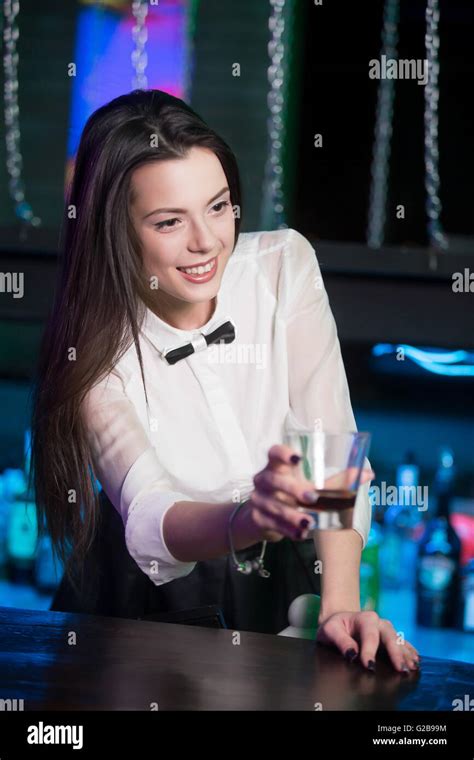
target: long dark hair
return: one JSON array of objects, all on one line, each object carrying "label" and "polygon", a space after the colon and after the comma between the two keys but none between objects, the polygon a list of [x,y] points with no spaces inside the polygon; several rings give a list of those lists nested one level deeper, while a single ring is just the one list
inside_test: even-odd
[{"label": "long dark hair", "polygon": [[[67,191],[60,246],[62,257],[54,301],[41,346],[36,381],[33,390],[32,441],[32,465],[40,535],[46,531],[50,534],[56,557],[61,560],[69,577],[73,581],[71,561],[81,564],[93,542],[98,522],[98,495],[86,430],[81,418],[80,407],[88,390],[108,373],[133,342],[136,349],[146,396],[146,389],[139,340],[139,332],[150,292],[143,270],[140,245],[130,218],[131,174],[138,166],[154,161],[184,158],[191,147],[199,146],[211,149],[220,161],[228,183],[232,205],[241,210],[241,191],[237,162],[229,146],[183,101],[160,90],[135,90],[113,100],[95,111],[89,118],[82,133],[72,178]],[[241,216],[235,215],[235,245],[238,239]]]}]

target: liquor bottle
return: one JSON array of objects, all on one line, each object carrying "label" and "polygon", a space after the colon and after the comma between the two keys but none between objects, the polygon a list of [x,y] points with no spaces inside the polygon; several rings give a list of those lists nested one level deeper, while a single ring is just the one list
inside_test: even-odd
[{"label": "liquor bottle", "polygon": [[436,504],[436,514],[428,520],[423,537],[420,543],[417,567],[417,624],[427,627],[454,627],[456,623],[456,604],[459,587],[459,568],[461,548],[461,542],[450,522],[450,506],[454,482],[454,468],[452,452],[446,448],[441,451],[441,457],[434,484],[437,497]]},{"label": "liquor bottle", "polygon": [[380,580],[380,573],[379,552],[380,548],[382,531],[378,523],[373,522],[369,532],[367,543],[361,555],[360,578],[360,598],[361,610],[372,610],[377,611],[379,602]]},{"label": "liquor bottle", "polygon": [[44,594],[48,594],[54,591],[59,584],[63,573],[63,564],[54,556],[51,538],[49,534],[45,534],[40,539],[38,543],[34,574],[35,578],[35,585],[39,592]]},{"label": "liquor bottle", "polygon": [[[16,475],[16,480],[10,494],[12,498],[10,509],[10,516],[7,537],[7,573],[9,580],[15,583],[32,583],[34,579],[34,570],[38,533],[36,506],[33,493],[29,490],[28,481],[30,455],[29,449],[29,430],[25,436],[25,456],[24,460],[26,473],[19,470],[13,471]],[[13,482],[13,475],[9,477]]]},{"label": "liquor bottle", "polygon": [[7,539],[7,558],[8,578],[14,583],[29,583],[33,581],[37,534],[36,506],[28,497],[26,491],[15,498],[11,505]]},{"label": "liquor bottle", "polygon": [[10,502],[8,498],[7,487],[7,479],[3,473],[0,476],[0,579],[5,579],[7,575],[7,536],[10,513]]},{"label": "liquor bottle", "polygon": [[474,632],[474,559],[470,559],[464,566],[461,571],[458,617],[458,627],[465,632]]},{"label": "liquor bottle", "polygon": [[382,586],[388,589],[414,589],[415,583],[418,542],[421,536],[423,521],[417,503],[417,499],[419,480],[419,468],[416,462],[415,455],[410,451],[405,454],[404,461],[397,467],[396,476],[396,503],[387,507],[385,512],[383,526],[383,536],[380,553],[381,557],[381,564]]}]

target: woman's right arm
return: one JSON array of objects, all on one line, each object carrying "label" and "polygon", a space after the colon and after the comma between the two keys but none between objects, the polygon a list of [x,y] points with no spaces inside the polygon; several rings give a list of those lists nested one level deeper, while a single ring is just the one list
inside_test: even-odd
[{"label": "woman's right arm", "polygon": [[[298,475],[291,458],[294,453],[288,446],[276,445],[269,450],[268,462],[264,469],[254,477],[255,488],[250,495],[249,499],[239,511],[232,523],[232,539],[236,551],[265,540],[275,542],[286,536],[294,540],[304,540],[308,535],[309,518],[295,509],[298,503],[310,505],[312,501],[304,496],[305,491],[314,491],[314,485]],[[200,502],[182,501],[174,504],[166,513],[163,524],[163,532],[167,546],[173,555],[182,561],[191,561],[196,558],[208,560],[230,552],[227,533],[229,519],[236,505],[232,503],[210,504]]]},{"label": "woman's right arm", "polygon": [[[83,417],[87,430],[95,473],[105,492],[121,516],[124,524],[127,549],[140,568],[157,586],[192,572],[197,561],[223,556],[229,552],[227,528],[235,503],[209,503],[192,501],[189,494],[173,491],[134,405],[125,390],[125,379],[116,369],[88,392],[83,407]],[[288,495],[289,483],[299,501],[303,502],[302,491],[312,484],[292,477],[296,469],[290,462],[291,448],[275,445],[269,452],[268,465],[254,477],[255,489],[234,520],[232,534],[236,551],[266,540],[277,541],[286,536],[298,540],[304,515],[295,509],[296,500]]]}]

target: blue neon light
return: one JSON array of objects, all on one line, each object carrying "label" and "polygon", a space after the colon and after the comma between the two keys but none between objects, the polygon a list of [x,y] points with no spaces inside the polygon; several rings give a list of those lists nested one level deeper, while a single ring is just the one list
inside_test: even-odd
[{"label": "blue neon light", "polygon": [[398,353],[400,349],[404,351],[404,356],[411,360],[418,366],[426,371],[436,374],[451,377],[457,376],[474,377],[474,352],[465,350],[445,351],[441,349],[435,349],[431,350],[419,348],[405,344],[381,344],[373,346],[372,351],[372,355],[376,357]]}]

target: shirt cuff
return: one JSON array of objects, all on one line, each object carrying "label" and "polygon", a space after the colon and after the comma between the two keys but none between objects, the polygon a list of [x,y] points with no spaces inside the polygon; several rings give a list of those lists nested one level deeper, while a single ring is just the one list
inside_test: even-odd
[{"label": "shirt cuff", "polygon": [[353,521],[353,529],[359,533],[362,539],[362,550],[364,549],[367,543],[371,525],[371,505],[369,497],[369,489],[370,483],[364,483],[359,489],[357,495],[354,508]]},{"label": "shirt cuff", "polygon": [[198,562],[182,562],[173,556],[165,543],[163,531],[163,522],[166,512],[178,501],[190,501],[189,497],[179,492],[165,491],[162,486],[158,483],[150,485],[135,497],[129,508],[125,526],[125,538],[128,551],[142,571],[158,586],[189,574]]}]

